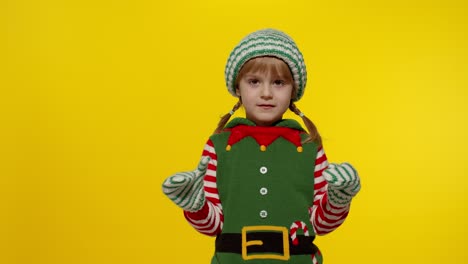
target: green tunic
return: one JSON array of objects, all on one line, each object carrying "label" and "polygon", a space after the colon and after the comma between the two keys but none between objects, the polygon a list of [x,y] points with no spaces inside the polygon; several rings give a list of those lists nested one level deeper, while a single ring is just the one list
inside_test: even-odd
[{"label": "green tunic", "polygon": [[[309,208],[313,205],[314,183],[314,170],[318,147],[314,142],[296,146],[307,135],[296,120],[281,120],[272,127],[261,127],[251,128],[256,125],[247,119],[235,118],[226,127],[226,131],[211,137],[217,156],[217,186],[223,209],[224,219],[222,233],[230,233],[241,234],[244,227],[261,226],[283,227],[289,231],[291,224],[297,221],[301,221],[307,224],[311,236],[315,235],[310,222]],[[247,256],[254,259],[244,260],[242,254],[216,252],[211,264],[263,263],[312,263],[311,255],[291,255],[287,260],[274,258],[258,259],[253,254],[249,254],[247,246]],[[243,133],[248,125],[253,133]],[[276,135],[278,131],[277,127],[289,128],[281,130],[280,135]],[[293,141],[294,135],[298,135],[298,140]],[[235,142],[228,148],[228,142]],[[269,255],[273,253],[263,253]]]}]

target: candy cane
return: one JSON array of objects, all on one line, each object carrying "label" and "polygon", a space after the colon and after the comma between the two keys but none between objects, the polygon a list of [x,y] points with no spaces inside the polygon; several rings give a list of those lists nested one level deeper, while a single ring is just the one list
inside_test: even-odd
[{"label": "candy cane", "polygon": [[317,258],[317,256],[321,256],[321,253],[319,249],[314,255],[311,255],[313,264],[319,264],[319,262]]},{"label": "candy cane", "polygon": [[301,228],[303,231],[305,236],[309,236],[308,228],[307,227],[305,223],[301,221],[297,221],[293,222],[290,228],[290,231],[291,235],[290,235],[293,245],[298,245],[297,230],[299,228]]}]

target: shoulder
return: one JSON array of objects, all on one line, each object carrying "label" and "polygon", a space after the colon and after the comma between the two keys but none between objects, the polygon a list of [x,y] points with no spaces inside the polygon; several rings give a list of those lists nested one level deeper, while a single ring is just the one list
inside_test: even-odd
[{"label": "shoulder", "polygon": [[285,119],[281,120],[273,126],[280,127],[284,127],[289,128],[291,129],[300,131],[306,133],[305,129],[301,126],[299,122],[293,119]]},{"label": "shoulder", "polygon": [[225,129],[219,133],[213,134],[209,137],[209,141],[211,141],[214,146],[219,146],[219,145],[224,143],[224,145],[225,145],[231,133],[231,129]]}]

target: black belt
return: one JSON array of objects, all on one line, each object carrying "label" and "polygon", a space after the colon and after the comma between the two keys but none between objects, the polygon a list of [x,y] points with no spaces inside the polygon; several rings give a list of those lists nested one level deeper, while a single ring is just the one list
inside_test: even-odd
[{"label": "black belt", "polygon": [[[246,241],[261,241],[263,245],[248,245],[247,248],[248,253],[273,253],[284,254],[284,248],[283,234],[276,232],[248,232],[246,235]],[[224,233],[217,236],[215,246],[217,252],[221,252],[242,254],[242,235],[235,233]],[[315,254],[318,250],[317,246],[313,244],[314,236],[297,235],[298,243],[294,246],[288,234],[289,254],[292,255],[309,255]]]}]

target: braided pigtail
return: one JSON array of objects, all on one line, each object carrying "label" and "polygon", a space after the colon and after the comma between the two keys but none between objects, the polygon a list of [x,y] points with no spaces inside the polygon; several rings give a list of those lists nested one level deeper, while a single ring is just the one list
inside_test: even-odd
[{"label": "braided pigtail", "polygon": [[233,106],[232,110],[223,116],[221,118],[214,133],[215,134],[217,134],[221,132],[226,124],[234,113],[234,112],[238,110],[242,104],[240,100]]},{"label": "braided pigtail", "polygon": [[311,142],[315,142],[320,145],[322,144],[321,136],[320,135],[314,123],[299,110],[296,105],[292,102],[290,103],[289,109],[297,115],[301,117],[309,133],[309,136],[305,139],[303,143]]}]

